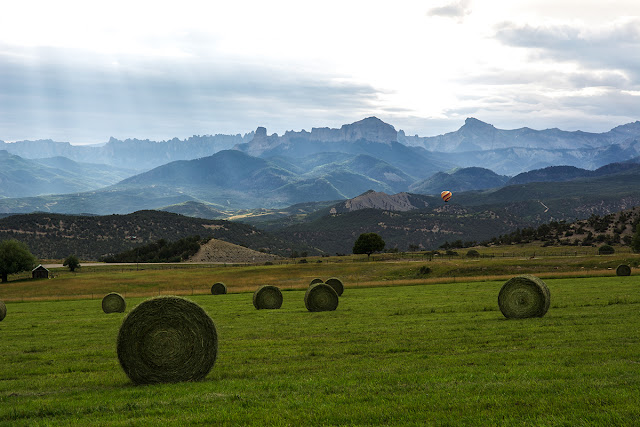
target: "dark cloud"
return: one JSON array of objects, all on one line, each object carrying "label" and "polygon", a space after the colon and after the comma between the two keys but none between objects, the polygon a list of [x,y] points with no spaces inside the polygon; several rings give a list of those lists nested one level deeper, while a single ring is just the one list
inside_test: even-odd
[{"label": "dark cloud", "polygon": [[640,77],[640,57],[637,53],[640,49],[640,18],[635,18],[631,20],[621,21],[606,27],[592,28],[586,28],[569,25],[534,26],[528,25],[521,26],[510,23],[501,24],[496,31],[496,38],[505,44],[511,46],[536,49],[542,58],[547,58],[559,61],[575,61],[588,68],[606,69],[611,70],[615,69],[626,71],[637,85]]},{"label": "dark cloud", "polygon": [[556,127],[566,130],[580,130],[594,132],[606,131],[617,125],[635,121],[640,117],[640,106],[639,97],[627,92],[607,87],[594,92],[571,91],[561,97],[553,91],[524,91],[520,88],[504,89],[502,97],[467,96],[459,107],[448,109],[445,114],[450,117],[475,117],[506,129],[527,126],[538,129]]}]

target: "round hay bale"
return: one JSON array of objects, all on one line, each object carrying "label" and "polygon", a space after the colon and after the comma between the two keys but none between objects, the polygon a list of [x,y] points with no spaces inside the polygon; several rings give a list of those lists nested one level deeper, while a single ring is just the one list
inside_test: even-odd
[{"label": "round hay bale", "polygon": [[211,294],[214,295],[219,295],[226,294],[227,292],[227,288],[225,284],[221,282],[217,282],[212,285],[211,290]]},{"label": "round hay bale", "polygon": [[277,309],[281,308],[283,301],[283,297],[282,293],[278,287],[271,285],[263,285],[256,290],[253,295],[253,304],[256,309]]},{"label": "round hay bale", "polygon": [[323,283],[323,280],[319,278],[313,278],[315,279],[311,279],[313,280],[311,281],[309,286],[313,285],[317,283]]},{"label": "round hay bale", "polygon": [[546,314],[550,305],[550,293],[548,288],[542,280],[532,275],[521,275],[509,279],[502,287],[499,293],[498,300],[499,307],[503,315],[507,318],[519,318],[542,317]]},{"label": "round hay bale", "polygon": [[312,312],[327,311],[331,311],[336,310],[339,302],[339,297],[333,287],[325,283],[316,283],[308,288],[305,294],[304,300],[307,310]]},{"label": "round hay bale", "polygon": [[616,270],[616,275],[619,276],[630,276],[631,274],[631,270],[630,266],[625,264],[622,264],[618,266]]},{"label": "round hay bale", "polygon": [[198,304],[179,297],[168,296],[149,299],[136,306],[124,319],[119,331],[117,341],[117,352],[120,365],[128,377],[136,384],[165,383],[185,381],[195,381],[204,378],[212,368],[216,359],[218,346],[217,332],[213,321]]},{"label": "round hay bale", "polygon": [[337,278],[333,277],[325,281],[325,283],[331,286],[336,292],[338,296],[342,295],[344,291],[344,286],[341,280]]},{"label": "round hay bale", "polygon": [[108,293],[102,300],[102,308],[105,314],[106,313],[124,312],[126,307],[126,303],[124,299],[120,294],[116,293]]},{"label": "round hay bale", "polygon": [[6,316],[6,306],[4,302],[0,300],[0,321],[2,321]]}]

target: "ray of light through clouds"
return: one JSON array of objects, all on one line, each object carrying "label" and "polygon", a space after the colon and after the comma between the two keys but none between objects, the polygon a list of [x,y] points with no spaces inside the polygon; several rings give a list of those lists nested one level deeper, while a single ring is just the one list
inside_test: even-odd
[{"label": "ray of light through clouds", "polygon": [[315,2],[283,1],[115,1],[101,3],[81,1],[25,1],[4,3],[0,21],[0,138],[6,141],[46,138],[78,144],[104,142],[110,137],[153,139],[185,138],[195,134],[244,133],[264,125],[270,133],[324,126],[336,127],[374,115],[408,133],[429,136],[456,130],[470,115],[504,129],[526,126],[539,129],[554,127],[600,132],[640,118],[640,2],[633,0],[592,1],[530,0],[507,2],[494,0],[420,1],[333,1]]}]

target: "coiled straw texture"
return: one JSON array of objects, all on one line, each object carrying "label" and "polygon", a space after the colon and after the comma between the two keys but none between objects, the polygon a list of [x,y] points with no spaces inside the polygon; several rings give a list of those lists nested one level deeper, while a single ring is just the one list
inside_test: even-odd
[{"label": "coiled straw texture", "polygon": [[509,279],[502,287],[499,293],[498,302],[499,307],[503,315],[507,318],[520,318],[543,317],[549,309],[550,303],[550,293],[546,284],[540,279],[531,275],[521,275]]},{"label": "coiled straw texture", "polygon": [[325,283],[331,286],[336,292],[338,296],[342,295],[344,291],[344,287],[343,283],[340,279],[333,277],[326,280]]},{"label": "coiled straw texture", "polygon": [[211,294],[214,295],[219,295],[226,294],[227,292],[227,288],[225,284],[221,282],[217,282],[212,285],[211,290]]},{"label": "coiled straw texture", "polygon": [[316,283],[308,288],[305,294],[304,300],[307,310],[312,312],[327,311],[332,311],[337,309],[339,298],[335,290],[329,285],[325,283]]},{"label": "coiled straw texture", "polygon": [[630,276],[631,274],[631,269],[629,265],[622,264],[618,266],[616,270],[616,275],[619,276]]},{"label": "coiled straw texture", "polygon": [[126,303],[124,299],[120,294],[116,293],[108,293],[102,300],[102,308],[105,313],[109,313],[124,312],[126,307]]},{"label": "coiled straw texture", "polygon": [[283,301],[283,296],[281,291],[278,287],[271,285],[263,285],[256,290],[253,295],[253,304],[256,309],[277,309],[281,308]]},{"label": "coiled straw texture", "polygon": [[136,384],[165,383],[200,380],[206,376],[212,368],[217,357],[218,343],[217,331],[214,322],[198,304],[179,297],[167,296],[154,298],[141,303],[132,310],[124,320],[120,328],[117,340],[117,352],[120,365],[129,378]]}]

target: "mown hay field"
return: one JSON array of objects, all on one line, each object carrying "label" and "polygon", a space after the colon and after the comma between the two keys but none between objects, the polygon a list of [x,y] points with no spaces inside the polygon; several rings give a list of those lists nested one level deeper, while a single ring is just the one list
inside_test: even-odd
[{"label": "mown hay field", "polygon": [[[9,276],[9,282],[2,285],[0,299],[7,301],[26,301],[38,299],[55,299],[100,298],[113,291],[125,296],[184,295],[211,294],[211,287],[218,282],[223,282],[228,293],[253,292],[261,285],[273,285],[283,290],[306,289],[314,278],[322,281],[334,277],[339,278],[348,287],[362,287],[433,284],[462,281],[507,280],[515,275],[532,274],[542,278],[571,277],[614,276],[619,264],[627,264],[637,271],[640,261],[638,254],[618,253],[614,255],[599,256],[595,255],[579,256],[492,257],[470,258],[462,256],[428,258],[420,254],[412,254],[406,258],[395,254],[374,255],[369,262],[366,255],[356,256],[321,258],[310,258],[304,263],[299,262],[273,265],[157,264],[146,264],[85,266],[73,273],[63,268],[51,268],[52,279],[35,281],[24,275]],[[420,271],[424,269],[429,270],[425,275]]]},{"label": "mown hay field", "polygon": [[186,297],[200,305],[215,322],[219,338],[216,365],[202,381],[170,384],[134,385],[120,367],[116,352],[116,339],[124,316],[147,297],[127,297],[125,313],[103,313],[100,299],[7,301],[7,316],[0,324],[0,425],[155,425],[160,424],[257,425],[636,425],[640,415],[640,314],[640,278],[635,275],[623,277],[613,275],[601,277],[545,278],[552,299],[545,317],[506,320],[498,308],[497,297],[504,280],[416,283],[411,286],[350,287],[348,279],[337,310],[313,313],[304,308],[304,289],[283,289],[283,304],[280,310],[256,310],[252,303],[252,290],[221,295],[197,294]]}]

